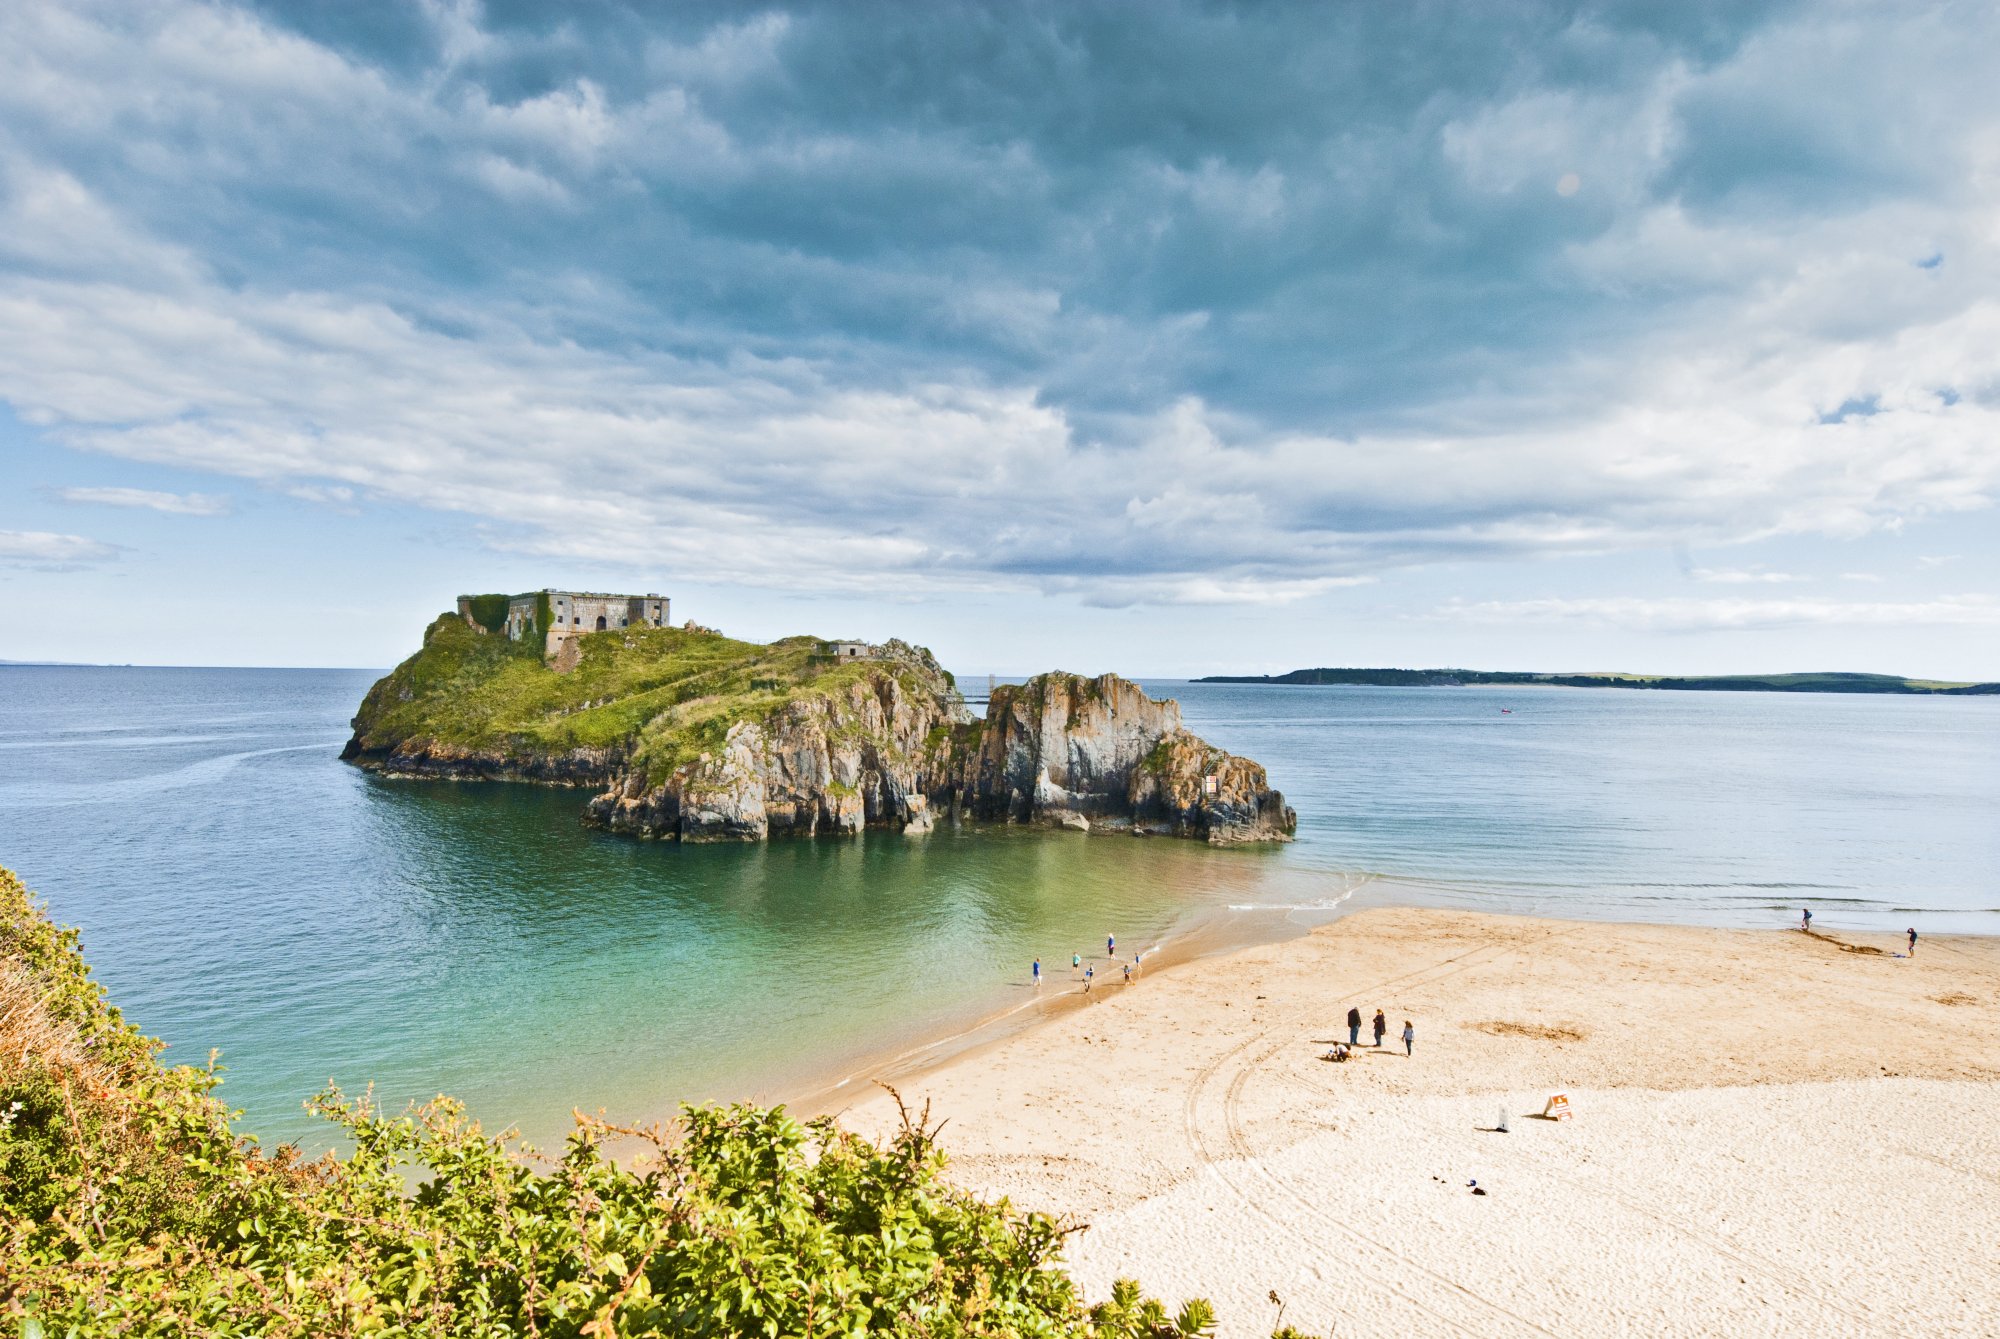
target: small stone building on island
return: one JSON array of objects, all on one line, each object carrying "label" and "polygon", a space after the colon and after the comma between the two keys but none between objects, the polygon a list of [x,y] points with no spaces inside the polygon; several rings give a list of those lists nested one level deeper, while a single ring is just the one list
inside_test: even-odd
[{"label": "small stone building on island", "polygon": [[498,606],[501,597],[460,595],[457,602],[459,615],[473,626],[496,632],[503,630],[510,640],[519,641],[542,633],[545,655],[555,656],[563,642],[583,634],[635,626],[666,627],[670,620],[670,600],[658,594],[635,595],[550,589],[505,597],[505,613],[501,618]]}]

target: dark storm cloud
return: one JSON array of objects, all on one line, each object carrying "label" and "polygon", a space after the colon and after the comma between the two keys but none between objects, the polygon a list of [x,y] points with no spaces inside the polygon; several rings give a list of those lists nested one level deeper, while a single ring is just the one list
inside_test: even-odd
[{"label": "dark storm cloud", "polygon": [[[532,543],[660,561],[702,552],[757,580],[760,543],[839,557],[825,580],[1096,583],[1111,596],[1351,579],[1392,564],[1869,525],[1925,509],[1983,504],[1995,480],[1964,447],[1973,410],[1898,389],[1993,377],[1959,357],[1992,313],[1916,267],[1948,246],[1970,275],[1993,266],[1972,164],[1996,107],[1979,53],[1992,25],[1885,5],[1049,5],[169,4],[28,4],[2,20],[0,167],[16,232],[5,259],[24,361],[0,390],[23,412],[104,450],[272,479],[309,477],[551,531]],[[555,476],[601,511],[591,537],[564,530],[538,498]],[[1936,469],[1875,471],[1924,435]],[[82,367],[64,341],[92,342],[117,369]],[[1782,438],[1759,467],[1740,466],[1744,441]]]}]

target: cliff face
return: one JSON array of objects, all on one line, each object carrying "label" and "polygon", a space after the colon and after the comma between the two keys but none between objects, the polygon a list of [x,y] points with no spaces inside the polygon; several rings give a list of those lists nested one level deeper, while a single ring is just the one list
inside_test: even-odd
[{"label": "cliff face", "polygon": [[1289,839],[1296,826],[1295,814],[1269,786],[1262,766],[1211,747],[1184,729],[1177,702],[1151,699],[1137,685],[1110,674],[1091,679],[1056,672],[995,690],[985,721],[968,748],[951,760],[951,794],[962,811],[977,819],[1049,824],[1086,830],[1120,830],[1198,838],[1218,844]]},{"label": "cliff face", "polygon": [[764,718],[740,720],[729,727],[720,747],[654,781],[634,770],[588,804],[585,821],[618,833],[689,840],[760,840],[772,835],[852,834],[870,825],[927,831],[933,819],[926,788],[963,717],[946,686],[928,695],[887,674],[851,683],[841,690],[791,701]]},{"label": "cliff face", "polygon": [[469,780],[503,780],[567,786],[604,786],[623,772],[623,750],[613,747],[578,747],[551,752],[535,748],[467,747],[426,737],[404,740],[384,750],[366,751],[358,735],[344,747],[341,757],[384,775],[408,779]]},{"label": "cliff face", "polygon": [[879,660],[833,664],[804,637],[761,646],[683,630],[618,630],[575,639],[579,663],[559,676],[530,652],[441,618],[421,651],[371,688],[342,757],[389,776],[440,779],[515,780],[602,788],[585,808],[586,823],[633,836],[691,841],[758,841],[777,835],[853,834],[872,826],[922,833],[944,818],[1183,836],[1219,843],[1289,839],[1296,820],[1257,764],[1210,747],[1183,729],[1177,703],[1153,700],[1125,679],[1052,674],[996,690],[984,723],[969,719],[949,677],[925,651],[892,641]]}]

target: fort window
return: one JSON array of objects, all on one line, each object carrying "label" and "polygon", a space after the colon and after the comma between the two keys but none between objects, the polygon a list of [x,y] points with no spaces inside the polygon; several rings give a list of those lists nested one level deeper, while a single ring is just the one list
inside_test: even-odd
[{"label": "fort window", "polygon": [[596,619],[595,627],[597,631],[603,631],[607,629],[607,620],[605,616],[599,615]]}]

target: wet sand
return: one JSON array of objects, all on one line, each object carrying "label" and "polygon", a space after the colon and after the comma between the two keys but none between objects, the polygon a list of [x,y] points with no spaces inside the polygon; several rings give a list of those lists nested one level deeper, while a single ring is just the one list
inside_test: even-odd
[{"label": "wet sand", "polygon": [[[1052,979],[1046,1018],[933,1063],[913,1057],[889,1076],[911,1103],[930,1102],[961,1183],[1083,1225],[1067,1255],[1091,1297],[1123,1275],[1170,1299],[1203,1294],[1218,1303],[1226,1336],[1268,1335],[1283,1297],[1285,1323],[1336,1334],[2000,1334],[2000,938],[1928,937],[1905,959],[1902,937],[1576,923],[1420,909],[1370,909],[1298,938],[1147,970],[1137,984],[1099,983],[1086,1002]],[[1389,1044],[1339,1065],[1322,1060],[1351,1004],[1388,1013]],[[877,1089],[838,1109],[844,1124],[878,1136],[894,1122],[894,1104]],[[1570,1098],[1571,1120],[1538,1118],[1555,1092]],[[1418,1031],[1412,1058],[1395,1041],[1407,1017]]]}]

